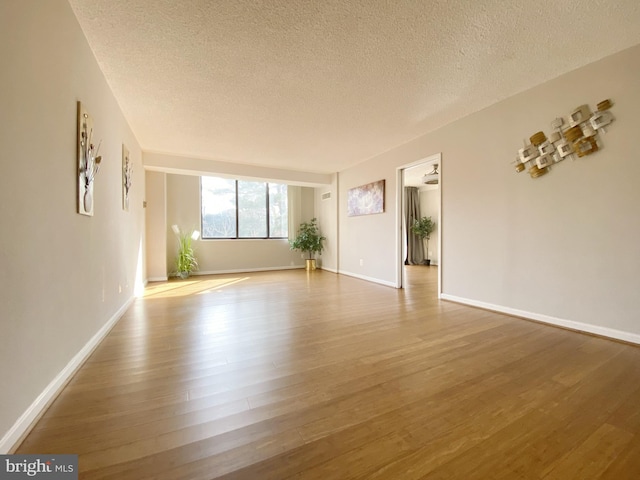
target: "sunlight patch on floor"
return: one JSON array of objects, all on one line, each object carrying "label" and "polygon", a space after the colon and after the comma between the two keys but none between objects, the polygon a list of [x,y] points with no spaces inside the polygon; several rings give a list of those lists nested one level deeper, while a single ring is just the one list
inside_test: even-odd
[{"label": "sunlight patch on floor", "polygon": [[154,285],[149,286],[145,289],[144,298],[168,298],[203,294],[250,279],[250,277],[236,277],[230,278],[218,278],[196,279],[192,278],[185,280],[174,280]]}]

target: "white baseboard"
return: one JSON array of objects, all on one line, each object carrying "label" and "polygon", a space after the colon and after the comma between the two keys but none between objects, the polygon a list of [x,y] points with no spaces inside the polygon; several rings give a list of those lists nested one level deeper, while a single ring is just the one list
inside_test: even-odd
[{"label": "white baseboard", "polygon": [[168,280],[168,276],[163,276],[165,277],[149,277],[145,283],[145,287],[147,283],[148,285],[148,282],[159,282],[166,281]]},{"label": "white baseboard", "polygon": [[324,270],[337,274],[339,273],[337,269],[330,268],[328,267],[320,266],[319,268],[323,270]]},{"label": "white baseboard", "polygon": [[224,270],[202,271],[192,272],[192,276],[203,275],[228,274],[257,272],[270,271],[286,270],[295,269],[304,269],[306,265],[295,265],[293,266],[284,266],[261,268],[250,268],[240,269]]},{"label": "white baseboard", "polygon": [[379,279],[358,274],[342,270],[340,270],[336,273],[356,278],[370,282],[379,284],[390,287],[397,288],[395,282],[390,282]]},{"label": "white baseboard", "polygon": [[30,429],[36,420],[56,397],[61,390],[122,316],[136,298],[132,296],[100,329],[56,376],[18,419],[11,428],[0,440],[0,454],[7,454],[17,447],[17,442],[21,440]]},{"label": "white baseboard", "polygon": [[640,335],[629,332],[599,326],[545,315],[479,301],[442,293],[440,296],[441,299],[511,315],[536,321],[569,329],[597,335],[636,344],[640,344]]}]

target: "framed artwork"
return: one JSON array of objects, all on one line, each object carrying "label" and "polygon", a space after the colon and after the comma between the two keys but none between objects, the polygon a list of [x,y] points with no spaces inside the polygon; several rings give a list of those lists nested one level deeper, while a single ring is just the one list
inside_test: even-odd
[{"label": "framed artwork", "polygon": [[129,194],[131,186],[132,172],[132,164],[130,160],[130,156],[127,148],[123,143],[122,148],[122,207],[124,211],[129,211]]},{"label": "framed artwork", "polygon": [[355,216],[382,213],[384,212],[385,200],[385,180],[381,180],[353,188],[348,190],[347,207],[348,216]]},{"label": "framed artwork", "polygon": [[78,104],[77,135],[78,137],[78,168],[77,172],[78,176],[78,213],[89,216],[93,216],[94,210],[93,181],[100,167],[101,158],[98,154],[101,144],[95,145],[93,120],[80,101]]}]

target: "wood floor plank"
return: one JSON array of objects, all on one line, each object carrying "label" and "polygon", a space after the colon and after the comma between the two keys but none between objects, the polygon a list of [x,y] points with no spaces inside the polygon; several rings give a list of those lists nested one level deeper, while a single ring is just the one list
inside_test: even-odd
[{"label": "wood floor plank", "polygon": [[551,465],[549,472],[544,478],[550,480],[563,480],[571,477],[578,478],[597,477],[602,475],[617,456],[633,440],[633,434],[604,423],[575,449],[556,463]]},{"label": "wood floor plank", "polygon": [[437,267],[406,267],[409,288],[398,290],[327,272],[290,271],[210,276],[150,284],[144,298],[137,299],[69,383],[18,448],[16,453],[78,453],[81,479],[265,479],[385,479],[640,478],[640,348],[437,299]]},{"label": "wood floor plank", "polygon": [[612,461],[607,469],[602,473],[602,478],[608,480],[617,480],[625,478],[629,478],[629,475],[633,475],[640,470],[640,435],[635,435],[633,439],[625,449],[612,459]]}]

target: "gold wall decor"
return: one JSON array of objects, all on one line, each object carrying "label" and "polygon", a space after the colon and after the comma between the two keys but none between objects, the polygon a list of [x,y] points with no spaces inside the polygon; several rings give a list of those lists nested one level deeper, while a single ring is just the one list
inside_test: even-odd
[{"label": "gold wall decor", "polygon": [[518,152],[514,165],[516,172],[528,171],[532,178],[537,178],[547,173],[556,164],[568,158],[583,157],[592,154],[603,148],[600,135],[606,132],[605,128],[613,122],[614,118],[609,110],[613,105],[610,99],[598,103],[595,113],[587,104],[576,107],[566,118],[559,117],[551,122],[551,133],[548,135],[541,131],[534,133],[529,139],[524,141],[524,146]]}]

